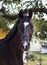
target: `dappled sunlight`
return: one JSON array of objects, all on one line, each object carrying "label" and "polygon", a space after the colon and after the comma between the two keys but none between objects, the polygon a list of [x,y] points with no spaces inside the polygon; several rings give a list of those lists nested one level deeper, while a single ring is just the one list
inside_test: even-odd
[{"label": "dappled sunlight", "polygon": [[0,31],[0,39],[6,38],[5,37],[7,34],[7,32],[2,30],[1,28]]}]

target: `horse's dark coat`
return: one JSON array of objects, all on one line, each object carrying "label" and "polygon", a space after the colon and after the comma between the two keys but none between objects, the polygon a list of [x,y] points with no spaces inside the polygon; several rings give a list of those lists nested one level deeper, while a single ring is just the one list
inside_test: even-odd
[{"label": "horse's dark coat", "polygon": [[[18,24],[21,17],[21,23],[25,21],[29,21],[28,20],[30,21],[30,18],[26,16],[27,17],[24,16],[25,19],[22,19],[21,16],[23,15],[19,14],[20,17],[19,18],[17,22],[14,26],[13,28],[7,35],[4,39],[0,40],[0,65],[23,65],[23,62],[22,57],[23,51],[21,49],[21,42],[20,35],[18,31]],[[33,27],[31,23],[31,25],[31,30]],[[22,25],[21,24],[21,26],[22,26]]]},{"label": "horse's dark coat", "polygon": [[[20,51],[17,51],[18,50],[18,42],[15,41],[19,41],[21,39],[19,38],[19,40],[17,39],[17,37],[20,37],[17,35],[17,22],[11,31],[8,33],[8,35],[5,37],[5,39],[0,40],[0,65],[5,65],[6,64],[6,65],[18,65],[18,63],[16,63],[21,61],[18,61],[18,57],[16,57],[21,55]],[[17,53],[16,56],[13,50],[10,50],[14,48],[15,51],[16,51],[16,53]],[[13,46],[13,44],[17,45],[16,48]],[[11,39],[15,38],[13,43],[13,40]],[[3,64],[3,62],[5,63]],[[17,55],[17,54],[19,54]],[[20,57],[19,58],[20,59]],[[16,37],[15,37],[16,36]],[[11,40],[12,40],[12,41]],[[11,42],[12,42],[12,43]],[[20,43],[20,42],[19,42]],[[11,43],[11,44],[10,43]],[[17,44],[16,44],[17,43]],[[16,50],[15,49],[16,49]],[[20,49],[19,49],[20,50]]]}]

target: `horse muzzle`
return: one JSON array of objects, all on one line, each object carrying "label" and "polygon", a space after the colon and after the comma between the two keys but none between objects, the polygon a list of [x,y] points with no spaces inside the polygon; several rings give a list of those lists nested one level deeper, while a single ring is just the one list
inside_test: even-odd
[{"label": "horse muzzle", "polygon": [[22,50],[24,51],[28,51],[30,46],[30,40],[29,42],[28,38],[24,38],[23,40],[22,38]]}]

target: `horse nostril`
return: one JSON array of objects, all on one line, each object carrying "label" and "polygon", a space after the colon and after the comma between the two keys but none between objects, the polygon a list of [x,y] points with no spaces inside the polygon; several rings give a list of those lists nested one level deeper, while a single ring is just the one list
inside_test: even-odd
[{"label": "horse nostril", "polygon": [[26,49],[28,47],[26,44]]},{"label": "horse nostril", "polygon": [[24,46],[21,47],[24,49]]},{"label": "horse nostril", "polygon": [[28,43],[28,46],[30,46],[30,43]]}]

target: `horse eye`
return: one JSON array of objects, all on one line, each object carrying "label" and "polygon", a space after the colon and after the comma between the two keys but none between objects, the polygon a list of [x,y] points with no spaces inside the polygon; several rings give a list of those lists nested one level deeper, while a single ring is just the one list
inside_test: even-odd
[{"label": "horse eye", "polygon": [[23,28],[19,27],[19,30],[22,31],[22,29]]},{"label": "horse eye", "polygon": [[22,27],[18,27],[19,32],[22,33],[23,31]]}]

